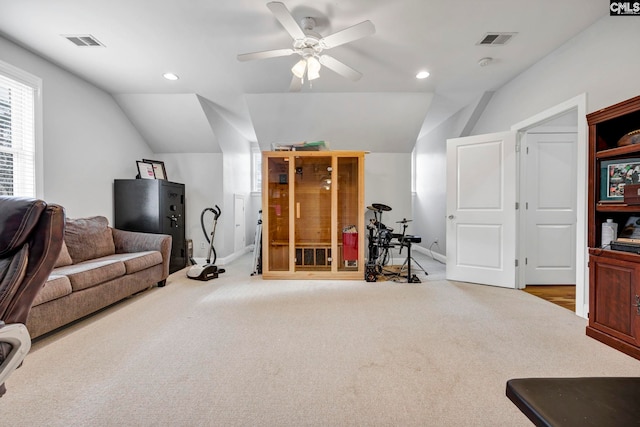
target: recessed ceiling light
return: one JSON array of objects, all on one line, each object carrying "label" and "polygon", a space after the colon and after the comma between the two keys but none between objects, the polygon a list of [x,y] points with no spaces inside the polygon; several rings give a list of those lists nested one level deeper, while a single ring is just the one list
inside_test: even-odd
[{"label": "recessed ceiling light", "polygon": [[427,71],[421,71],[417,73],[416,78],[420,79],[424,79],[428,77],[431,74]]},{"label": "recessed ceiling light", "polygon": [[174,81],[180,79],[178,78],[180,77],[173,73],[167,73],[163,74],[163,76],[165,79]]}]

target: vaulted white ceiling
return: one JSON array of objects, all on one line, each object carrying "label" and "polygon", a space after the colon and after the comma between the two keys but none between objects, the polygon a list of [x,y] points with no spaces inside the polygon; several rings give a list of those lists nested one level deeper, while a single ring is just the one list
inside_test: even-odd
[{"label": "vaulted white ceiling", "polygon": [[[237,54],[290,47],[293,41],[265,4],[267,0],[55,0],[0,0],[0,34],[104,89],[114,97],[155,152],[219,152],[230,139],[258,142],[262,149],[269,149],[272,143],[326,140],[332,149],[355,149],[376,152],[410,152],[418,135],[484,94],[495,90],[609,12],[606,4],[599,0],[363,0],[282,0],[297,20],[313,16],[320,34],[325,36],[368,19],[374,23],[376,34],[330,50],[332,56],[364,74],[356,83],[323,68],[318,79],[298,93],[290,93],[291,68],[299,58],[293,56],[239,63]],[[485,34],[493,32],[517,32],[508,43],[502,46],[477,46]],[[97,48],[77,47],[62,35],[91,34],[105,45]],[[423,68],[432,74],[427,80],[417,80],[414,75]],[[168,71],[178,74],[181,79],[171,82],[161,76]],[[484,68],[477,64],[483,56],[494,60]]]}]

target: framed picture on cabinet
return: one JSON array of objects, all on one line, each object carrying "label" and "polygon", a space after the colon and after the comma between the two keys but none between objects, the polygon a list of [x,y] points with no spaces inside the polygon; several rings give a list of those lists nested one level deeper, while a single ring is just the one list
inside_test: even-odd
[{"label": "framed picture on cabinet", "polygon": [[624,186],[630,184],[636,184],[640,183],[640,158],[628,158],[630,159],[602,161],[600,164],[601,191],[600,198],[600,202],[622,202],[624,199]]},{"label": "framed picture on cabinet", "polygon": [[155,160],[143,159],[143,161],[152,165],[154,170],[156,180],[157,179],[167,180],[167,175],[164,162]]},{"label": "framed picture on cabinet", "polygon": [[137,166],[139,178],[144,179],[156,179],[154,171],[154,168],[152,164],[142,161],[137,161]]}]

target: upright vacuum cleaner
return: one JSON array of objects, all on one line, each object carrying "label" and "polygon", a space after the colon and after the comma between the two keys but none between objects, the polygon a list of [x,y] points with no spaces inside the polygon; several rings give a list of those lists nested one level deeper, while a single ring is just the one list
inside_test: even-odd
[{"label": "upright vacuum cleaner", "polygon": [[[225,270],[218,268],[215,264],[217,256],[214,246],[214,240],[217,221],[221,213],[219,206],[215,204],[215,208],[205,208],[201,214],[201,226],[209,245],[206,262],[203,266],[193,265],[187,272],[187,277],[195,280],[206,281],[213,279],[218,278],[220,274],[225,272]],[[214,217],[213,226],[210,239],[208,235],[204,223],[204,216],[209,211],[213,213]],[[194,264],[196,263],[192,260]]]}]

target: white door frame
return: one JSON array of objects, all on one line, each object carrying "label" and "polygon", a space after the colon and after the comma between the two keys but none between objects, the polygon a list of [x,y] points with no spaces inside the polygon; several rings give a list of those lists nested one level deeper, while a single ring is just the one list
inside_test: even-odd
[{"label": "white door frame", "polygon": [[[234,252],[238,252],[243,250],[246,245],[246,205],[244,196],[239,194],[234,194]],[[236,211],[238,201],[242,201],[242,209],[240,221],[240,224],[236,223],[239,218],[238,217],[239,212]],[[239,238],[241,237],[243,243],[239,244]]]},{"label": "white door frame", "polygon": [[[575,109],[577,110],[577,146],[576,159],[577,163],[576,172],[577,198],[576,247],[576,314],[584,318],[588,317],[588,270],[587,261],[588,257],[587,238],[587,186],[588,182],[587,165],[588,130],[586,118],[586,92],[511,126],[511,130],[517,132],[518,145],[527,131],[563,114]],[[517,273],[519,277],[517,281],[522,289],[525,285],[525,269],[521,267]],[[519,211],[519,227],[524,227],[524,210]],[[519,243],[518,257],[524,257],[523,242]],[[523,259],[519,259],[520,265],[524,265]]]}]

